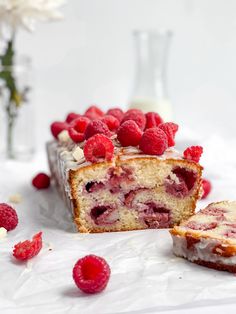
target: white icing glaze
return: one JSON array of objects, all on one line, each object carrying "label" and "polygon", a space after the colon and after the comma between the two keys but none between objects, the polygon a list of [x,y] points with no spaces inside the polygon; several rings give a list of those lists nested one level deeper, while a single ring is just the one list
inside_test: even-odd
[{"label": "white icing glaze", "polygon": [[197,260],[202,260],[208,262],[219,263],[227,265],[236,265],[236,256],[229,257],[225,257],[212,253],[213,248],[220,243],[217,239],[208,239],[204,238],[200,239],[200,242],[199,242],[194,245],[194,249],[188,249],[187,246],[187,242],[185,237],[178,236],[174,235],[172,235],[173,243],[173,251],[175,255],[186,258],[187,259],[192,262],[196,261]]}]

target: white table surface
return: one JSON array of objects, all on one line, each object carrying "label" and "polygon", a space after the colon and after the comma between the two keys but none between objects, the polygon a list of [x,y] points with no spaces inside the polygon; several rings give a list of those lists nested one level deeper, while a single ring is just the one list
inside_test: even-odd
[{"label": "white table surface", "polygon": [[[0,202],[7,202],[10,195],[18,192],[23,196],[23,200],[20,204],[14,205],[19,215],[19,224],[15,230],[8,233],[8,236],[0,241],[0,312],[4,314],[33,313],[119,313],[172,313],[219,313],[236,310],[236,277],[226,272],[220,272],[195,265],[174,256],[171,251],[171,239],[167,230],[153,230],[93,235],[76,233],[68,211],[52,187],[43,191],[35,191],[31,184],[32,175],[42,170],[47,170],[46,156],[42,153],[36,156],[35,160],[29,163],[8,161],[2,162],[0,166]],[[212,180],[214,189],[207,201],[199,201],[198,208],[204,206],[209,202],[227,199],[235,199],[236,177],[235,142],[215,137],[211,137],[203,142],[205,153],[201,163],[205,166],[205,174]],[[107,289],[101,294],[88,296],[80,293],[73,282],[71,274],[73,266],[80,257],[92,253],[103,256],[111,266],[111,278]],[[18,263],[11,256],[12,248],[16,242],[30,238],[40,230],[43,231],[44,246],[39,255],[26,263]]]}]

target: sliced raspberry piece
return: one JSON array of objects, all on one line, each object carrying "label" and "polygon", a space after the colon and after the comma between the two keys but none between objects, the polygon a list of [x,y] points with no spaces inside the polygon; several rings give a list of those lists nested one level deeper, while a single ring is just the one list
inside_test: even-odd
[{"label": "sliced raspberry piece", "polygon": [[94,105],[93,105],[89,107],[86,111],[84,115],[90,119],[93,120],[101,118],[104,114],[103,111],[96,106]]},{"label": "sliced raspberry piece", "polygon": [[212,186],[209,180],[205,179],[202,179],[202,183],[203,191],[202,199],[205,199],[211,191],[212,187]]},{"label": "sliced raspberry piece", "polygon": [[203,148],[200,146],[193,146],[189,147],[185,150],[183,154],[185,159],[190,160],[195,162],[199,162],[201,156],[203,152]]},{"label": "sliced raspberry piece", "polygon": [[39,253],[42,247],[42,232],[40,232],[33,236],[33,237],[31,241],[29,240],[25,240],[24,242],[20,242],[14,246],[13,255],[16,259],[21,260],[26,260],[30,259],[35,256]]},{"label": "sliced raspberry piece", "polygon": [[86,129],[90,122],[90,121],[91,120],[86,117],[81,116],[73,121],[72,120],[71,126],[68,131],[69,133],[70,138],[76,143],[78,143],[84,141],[84,133]]},{"label": "sliced raspberry piece", "polygon": [[110,137],[112,134],[109,129],[108,127],[103,121],[99,120],[94,120],[90,122],[85,131],[85,139],[89,139],[91,137],[96,134],[103,134],[107,136],[108,137]]},{"label": "sliced raspberry piece", "polygon": [[3,203],[0,203],[0,227],[6,228],[5,229],[8,231],[15,229],[18,223],[18,217],[16,212],[14,208],[13,208],[7,204]]},{"label": "sliced raspberry piece", "polygon": [[84,154],[87,161],[94,162],[98,162],[100,158],[104,158],[106,161],[110,161],[113,157],[114,153],[114,146],[111,140],[105,136],[101,134],[96,134],[87,140],[84,146]]},{"label": "sliced raspberry piece", "polygon": [[223,209],[215,208],[204,208],[206,209],[201,210],[200,214],[201,212],[201,214],[219,217],[224,216],[224,214],[227,212]]},{"label": "sliced raspberry piece", "polygon": [[227,236],[225,237],[236,238],[236,229],[231,229],[233,230],[225,231],[227,232],[223,235]]},{"label": "sliced raspberry piece", "polygon": [[137,109],[129,109],[125,114],[121,122],[122,125],[125,121],[131,120],[135,121],[138,126],[141,130],[144,130],[146,123],[146,118],[144,114],[141,110]]},{"label": "sliced raspberry piece", "polygon": [[118,120],[120,123],[123,118],[124,114],[124,113],[122,109],[118,108],[111,108],[113,109],[109,109],[106,114],[109,115],[111,115],[118,119]]},{"label": "sliced raspberry piece", "polygon": [[164,153],[168,146],[168,142],[167,137],[164,131],[159,128],[151,128],[146,130],[145,131],[141,139],[139,147],[145,154],[154,155],[161,155]]},{"label": "sliced raspberry piece", "polygon": [[128,146],[135,146],[139,145],[142,136],[142,132],[141,130],[138,126],[135,121],[131,120],[127,120],[120,126],[117,132],[117,138],[121,144],[121,145],[125,147]]},{"label": "sliced raspberry piece", "polygon": [[191,221],[185,226],[187,227],[194,230],[202,230],[204,231],[214,229],[218,226],[217,222],[206,223],[202,223]]},{"label": "sliced raspberry piece", "polygon": [[98,293],[104,290],[108,283],[110,276],[111,271],[109,266],[105,259],[101,257],[94,255],[88,255],[78,260],[74,266],[73,271],[73,278],[78,288],[84,292],[89,294]]},{"label": "sliced raspberry piece", "polygon": [[113,224],[117,222],[119,218],[117,208],[116,208],[113,206],[101,205],[103,206],[96,206],[91,209],[91,217],[94,221],[96,225],[108,225]]},{"label": "sliced raspberry piece", "polygon": [[65,122],[61,122],[58,121],[54,122],[53,122],[50,127],[51,128],[51,132],[53,136],[57,139],[57,138],[59,134],[60,133],[64,130],[68,130],[69,126],[70,125]]},{"label": "sliced raspberry piece", "polygon": [[163,123],[163,121],[159,114],[155,112],[149,112],[145,114],[146,118],[146,124],[145,129],[157,127],[162,123]]},{"label": "sliced raspberry piece", "polygon": [[166,122],[168,123],[161,123],[159,126],[159,128],[163,130],[166,133],[168,141],[168,147],[171,147],[175,145],[175,140],[174,142],[175,135],[178,129],[178,125],[174,123],[170,122]]},{"label": "sliced raspberry piece", "polygon": [[110,131],[115,132],[118,128],[120,124],[119,120],[113,116],[111,115],[104,115],[106,116],[102,117],[101,121],[105,123],[108,127]]},{"label": "sliced raspberry piece", "polygon": [[82,116],[79,114],[77,114],[73,112],[72,112],[68,114],[66,118],[66,123],[70,123],[69,124],[74,120]]},{"label": "sliced raspberry piece", "polygon": [[32,183],[33,186],[38,189],[47,189],[50,185],[50,178],[47,174],[43,173],[40,173],[38,174],[33,178]]}]

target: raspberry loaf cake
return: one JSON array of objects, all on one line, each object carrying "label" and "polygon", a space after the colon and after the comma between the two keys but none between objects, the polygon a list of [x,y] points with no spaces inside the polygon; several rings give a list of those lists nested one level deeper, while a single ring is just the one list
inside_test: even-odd
[{"label": "raspberry loaf cake", "polygon": [[177,225],[194,214],[196,202],[200,196],[202,167],[198,163],[203,148],[197,146],[188,148],[182,155],[173,148],[175,134],[179,126],[173,123],[164,123],[159,115],[155,113],[144,114],[139,110],[133,109],[123,113],[121,109],[111,109],[105,114],[96,107],[92,105],[83,116],[73,113],[69,114],[65,122],[54,122],[51,127],[55,140],[47,144],[48,159],[51,172],[60,193],[72,209],[75,222],[80,232],[94,232],[121,231],[154,228],[168,228]]},{"label": "raspberry loaf cake", "polygon": [[220,270],[223,270],[235,273],[236,271],[236,202],[232,202],[222,201],[224,202],[212,203],[179,226],[176,226],[170,231],[173,239],[173,251],[175,255],[186,258],[188,260],[197,264]]}]

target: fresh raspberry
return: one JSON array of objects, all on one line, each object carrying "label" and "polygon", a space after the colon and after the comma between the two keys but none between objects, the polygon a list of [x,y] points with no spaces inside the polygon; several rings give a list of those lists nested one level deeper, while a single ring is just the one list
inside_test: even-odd
[{"label": "fresh raspberry", "polygon": [[171,147],[175,145],[175,140],[174,142],[175,135],[178,130],[178,125],[174,123],[170,122],[166,122],[168,123],[161,123],[158,127],[164,131],[166,133],[168,141],[168,147]]},{"label": "fresh raspberry", "polygon": [[125,147],[128,146],[135,146],[139,145],[142,136],[142,132],[141,130],[135,122],[136,121],[131,120],[127,120],[120,126],[117,132],[117,138],[121,144],[121,145]]},{"label": "fresh raspberry", "polygon": [[137,125],[138,125],[141,130],[144,130],[146,123],[146,118],[144,114],[141,110],[137,109],[129,109],[125,114],[121,122],[122,125],[126,120],[131,120],[135,121]]},{"label": "fresh raspberry", "polygon": [[74,120],[82,116],[79,114],[77,114],[73,112],[72,112],[68,114],[66,118],[66,123],[70,123]]},{"label": "fresh raspberry", "polygon": [[104,114],[102,110],[100,110],[97,106],[93,105],[94,106],[90,106],[86,111],[84,115],[90,119],[93,120],[101,118]]},{"label": "fresh raspberry", "polygon": [[160,125],[162,122],[163,124],[163,120],[158,113],[154,112],[149,112],[145,114],[146,118],[146,124],[145,129],[156,127]]},{"label": "fresh raspberry", "polygon": [[185,159],[190,160],[195,162],[199,162],[201,156],[203,152],[203,148],[200,146],[192,146],[185,149],[185,150],[183,154]]},{"label": "fresh raspberry", "polygon": [[71,122],[71,126],[68,131],[69,133],[70,138],[76,143],[84,141],[84,133],[87,127],[91,120],[86,117],[80,116],[80,117],[76,119]]},{"label": "fresh raspberry", "polygon": [[93,162],[91,163],[96,162],[101,158],[105,158],[106,161],[110,161],[113,157],[114,153],[114,146],[111,140],[104,135],[102,134],[96,134],[87,140],[84,146],[84,151],[85,159],[88,161]]},{"label": "fresh raspberry", "polygon": [[85,139],[89,139],[91,137],[96,134],[103,134],[107,136],[108,137],[109,137],[113,134],[110,131],[108,127],[103,121],[99,120],[92,120],[88,125],[85,131]]},{"label": "fresh raspberry", "polygon": [[57,139],[58,135],[64,130],[68,130],[69,126],[68,124],[69,123],[56,121],[52,123],[50,129],[51,127],[51,132],[53,136]]},{"label": "fresh raspberry", "polygon": [[210,192],[212,188],[212,186],[209,180],[205,179],[202,179],[202,183],[203,191],[202,199],[205,199],[208,195]]},{"label": "fresh raspberry", "polygon": [[18,223],[18,217],[16,212],[15,209],[10,206],[9,205],[4,203],[0,203],[0,227],[2,227],[6,229],[8,231],[15,229]]},{"label": "fresh raspberry", "polygon": [[166,135],[164,131],[159,128],[151,128],[146,130],[145,131],[141,139],[139,147],[145,153],[151,155],[161,155],[164,153],[168,146],[168,140]]},{"label": "fresh raspberry", "polygon": [[110,276],[111,271],[109,266],[105,259],[101,257],[94,255],[87,255],[77,261],[73,268],[73,278],[77,287],[85,293],[91,294],[96,293],[103,291],[106,287],[108,283]]},{"label": "fresh raspberry", "polygon": [[39,253],[42,247],[42,232],[40,232],[33,236],[33,237],[31,241],[29,240],[25,240],[24,242],[20,242],[14,246],[13,252],[13,256],[17,259],[22,261],[30,259],[35,256]]},{"label": "fresh raspberry", "polygon": [[40,190],[41,189],[47,189],[50,185],[50,178],[47,174],[43,173],[40,173],[36,175],[32,180],[32,184],[35,188]]},{"label": "fresh raspberry", "polygon": [[124,114],[124,113],[122,109],[118,108],[111,108],[113,109],[109,109],[106,114],[109,115],[111,115],[118,119],[118,120],[120,123],[123,118]]},{"label": "fresh raspberry", "polygon": [[104,115],[106,116],[102,117],[101,121],[105,123],[108,127],[111,132],[115,132],[118,128],[120,124],[119,120],[113,116],[111,115]]}]

